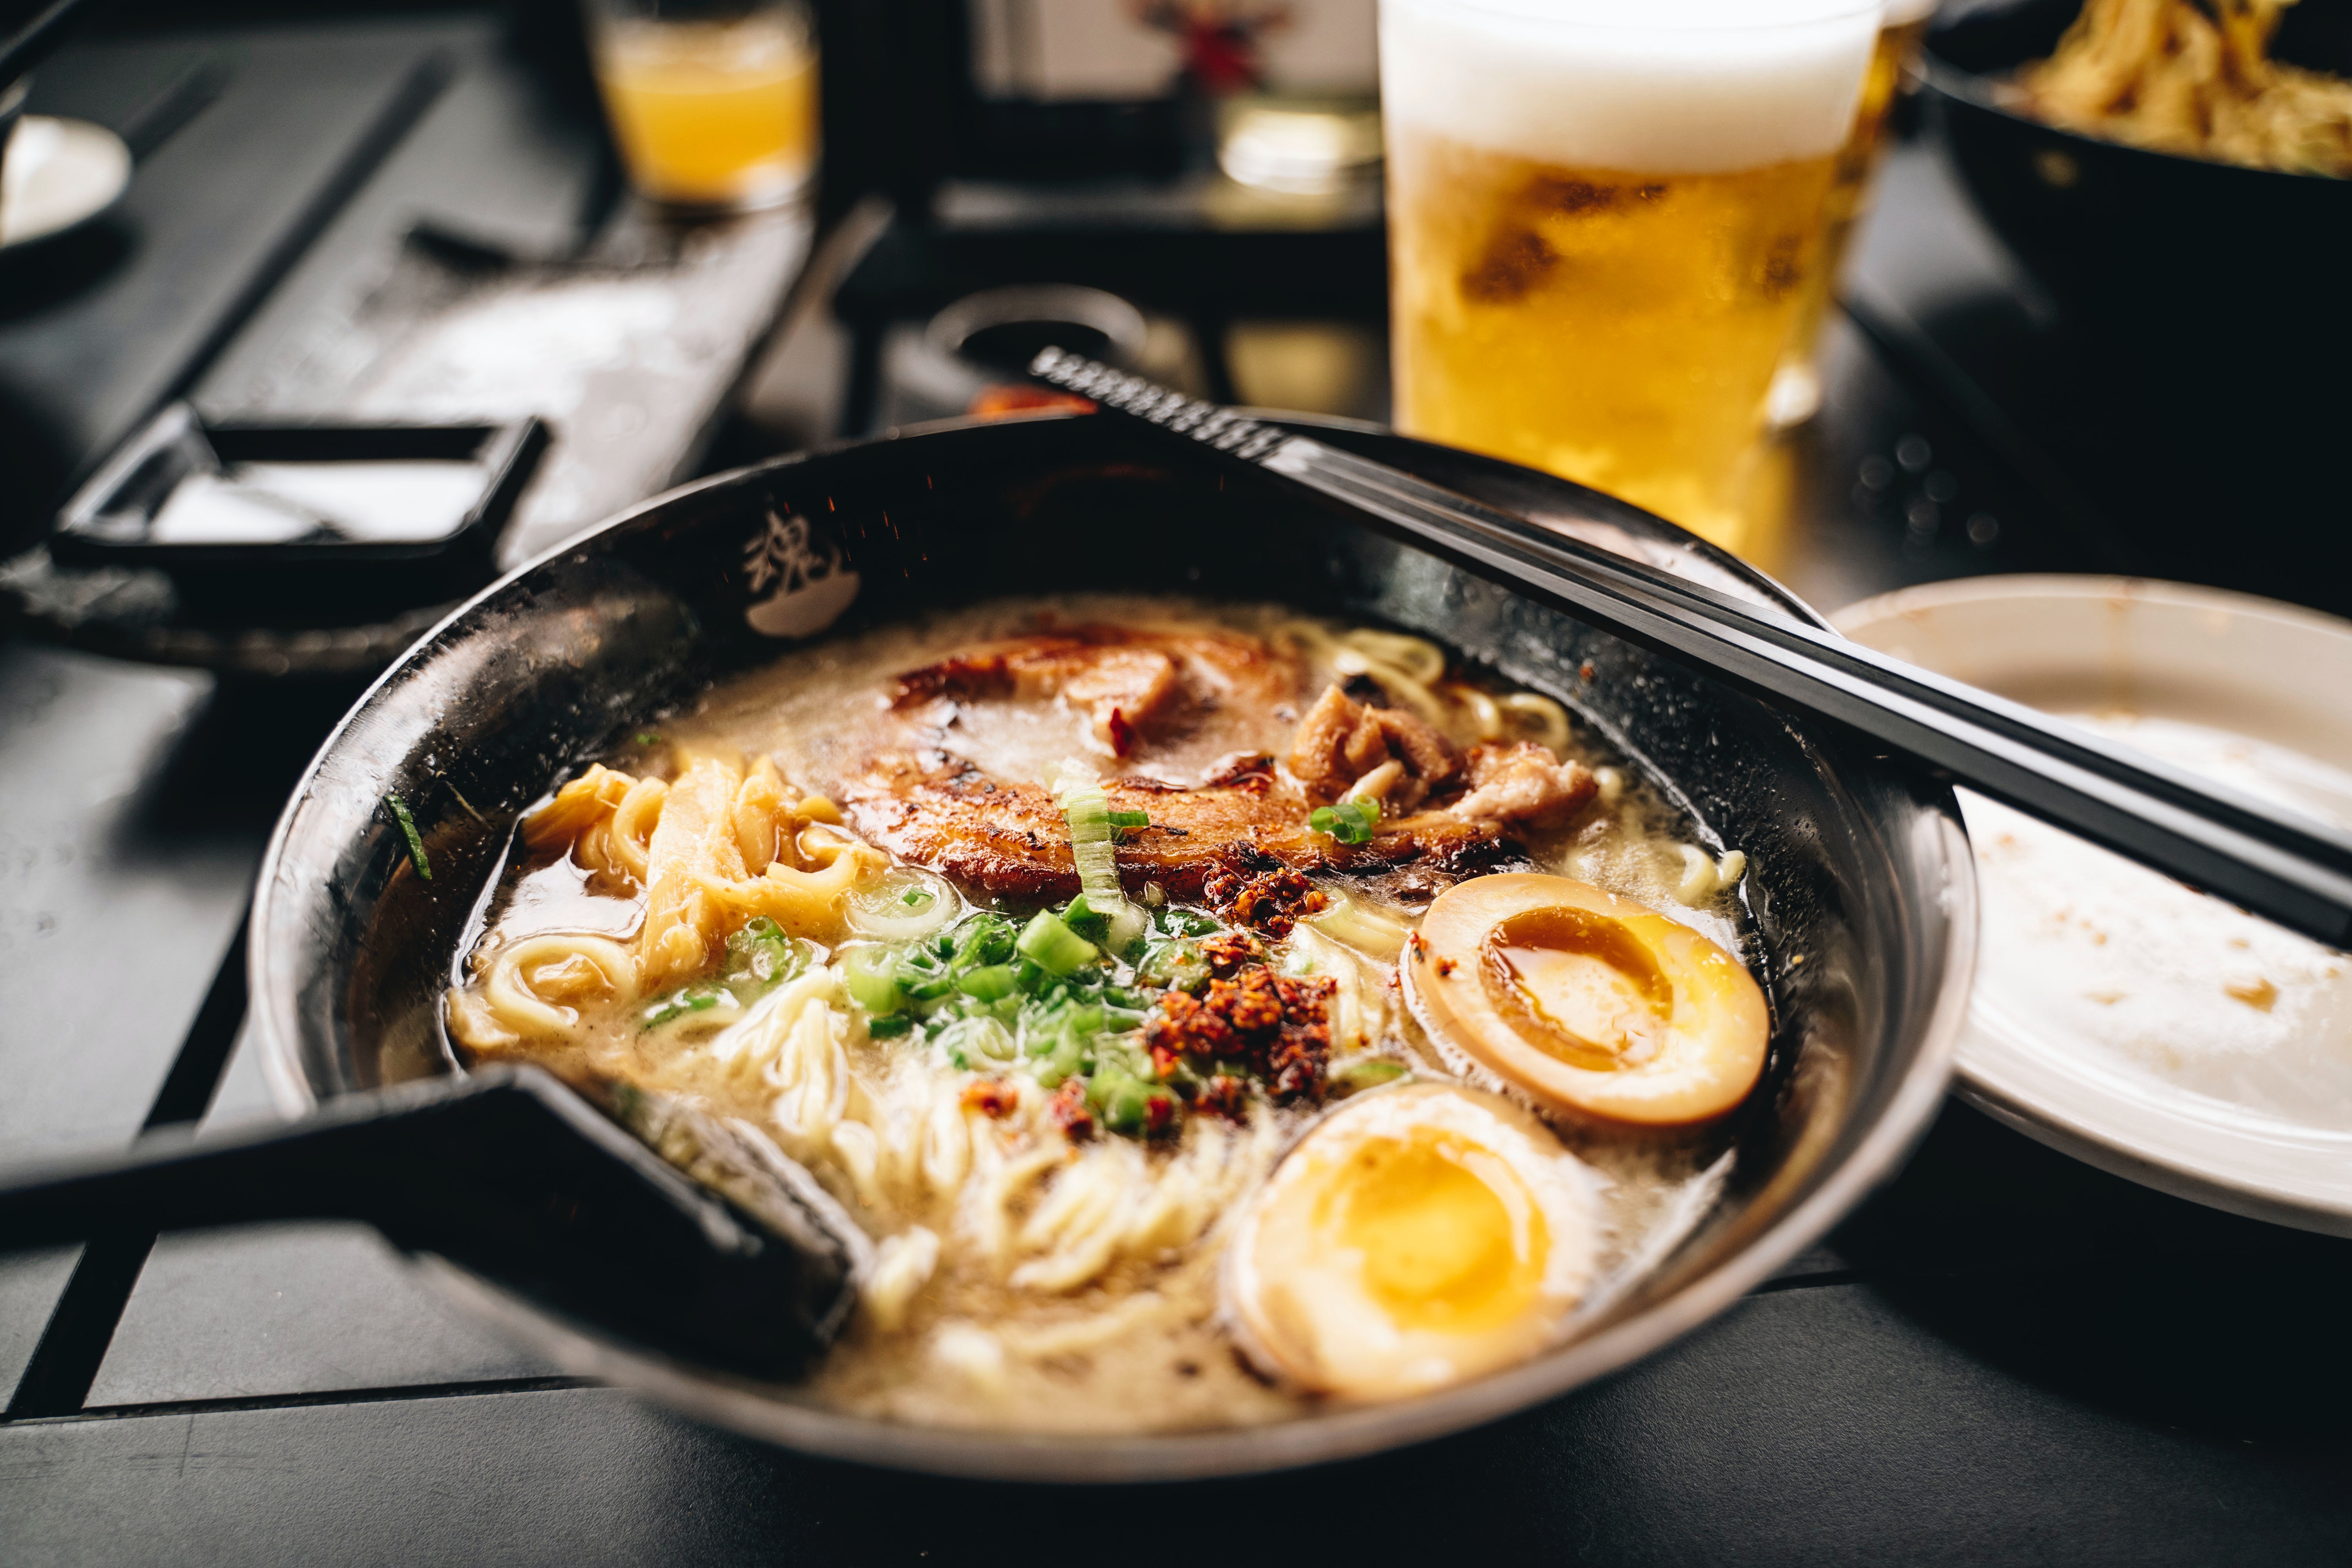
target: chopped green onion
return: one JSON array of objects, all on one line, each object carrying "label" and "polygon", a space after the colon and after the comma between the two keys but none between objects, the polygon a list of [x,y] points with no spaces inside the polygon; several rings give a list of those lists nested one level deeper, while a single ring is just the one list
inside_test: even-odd
[{"label": "chopped green onion", "polygon": [[727,938],[723,983],[746,1005],[771,988],[804,972],[815,955],[813,944],[786,935],[775,921],[766,917],[756,917]]},{"label": "chopped green onion", "polygon": [[408,807],[397,794],[387,794],[383,798],[404,837],[410,860],[419,878],[429,882],[432,874],[423,840]]},{"label": "chopped green onion", "polygon": [[971,915],[955,928],[950,938],[951,962],[959,969],[1002,964],[1013,958],[1020,926],[1003,915],[982,911]]},{"label": "chopped green onion", "polygon": [[1329,836],[1344,844],[1358,845],[1367,843],[1373,837],[1381,817],[1381,807],[1377,797],[1368,796],[1342,801],[1333,806],[1318,808],[1310,813],[1308,823],[1311,831]]},{"label": "chopped green onion", "polygon": [[756,917],[726,938],[724,965],[719,979],[694,984],[647,1005],[640,1015],[643,1026],[649,1030],[716,1007],[736,1016],[777,985],[803,973],[818,953],[814,944],[787,935],[776,922],[765,917]]},{"label": "chopped green onion", "polygon": [[646,1028],[657,1027],[691,1014],[709,1010],[719,1004],[719,994],[716,988],[706,984],[682,988],[645,1010],[642,1022]]},{"label": "chopped green onion", "polygon": [[1063,1079],[1084,1071],[1087,1065],[1085,1054],[1086,1040],[1075,1028],[1066,1028],[1033,1038],[1027,1047],[1030,1056],[1044,1058],[1034,1062],[1030,1070],[1040,1085],[1049,1090],[1058,1088]]},{"label": "chopped green onion", "polygon": [[1089,905],[1087,896],[1082,893],[1071,901],[1059,915],[1068,928],[1089,942],[1099,944],[1107,937],[1111,919],[1109,914],[1097,911]]},{"label": "chopped green onion", "polygon": [[933,939],[961,908],[950,885],[922,868],[899,866],[862,885],[848,896],[847,911],[850,925],[860,935],[887,941],[902,942]]},{"label": "chopped green onion", "polygon": [[1160,988],[1195,991],[1211,978],[1209,969],[1194,941],[1181,939],[1157,942],[1149,947],[1139,963],[1136,978],[1143,984]]},{"label": "chopped green onion", "polygon": [[1066,977],[1095,960],[1096,945],[1076,933],[1050,910],[1040,910],[1023,931],[1015,945],[1018,952],[1052,976]]},{"label": "chopped green onion", "polygon": [[867,1019],[867,1032],[870,1037],[887,1038],[904,1036],[911,1031],[914,1021],[908,1015],[880,1015]]},{"label": "chopped green onion", "polygon": [[953,994],[957,984],[955,977],[942,973],[928,973],[917,969],[911,978],[908,972],[912,965],[902,963],[898,977],[901,992],[911,1002],[926,1004],[939,1001]]},{"label": "chopped green onion", "polygon": [[894,949],[885,946],[856,948],[843,959],[844,981],[853,998],[870,1014],[885,1015],[898,1012],[906,1003],[898,980],[898,954]]},{"label": "chopped green onion", "polygon": [[1073,1005],[1063,1017],[1064,1026],[1089,1043],[1094,1037],[1104,1032],[1108,1020],[1105,1009],[1095,1004]]},{"label": "chopped green onion", "polygon": [[960,990],[984,1003],[994,1003],[1014,994],[1016,990],[1016,972],[1010,964],[996,964],[974,968],[963,973],[959,982]]},{"label": "chopped green onion", "polygon": [[1107,819],[1115,829],[1139,829],[1149,826],[1150,821],[1148,813],[1140,811],[1108,811]]},{"label": "chopped green onion", "polygon": [[638,732],[634,738],[635,743],[642,747],[649,747],[660,743],[660,736],[655,731],[646,731]]},{"label": "chopped green onion", "polygon": [[1146,1100],[1151,1088],[1120,1068],[1107,1067],[1094,1074],[1088,1083],[1088,1102],[1112,1131],[1130,1133],[1141,1130],[1144,1123]]},{"label": "chopped green onion", "polygon": [[1115,832],[1106,795],[1089,770],[1075,762],[1065,763],[1052,791],[1066,817],[1084,898],[1090,910],[1108,918],[1104,945],[1113,953],[1125,956],[1148,929],[1148,915],[1127,900],[1119,881],[1116,864]]}]

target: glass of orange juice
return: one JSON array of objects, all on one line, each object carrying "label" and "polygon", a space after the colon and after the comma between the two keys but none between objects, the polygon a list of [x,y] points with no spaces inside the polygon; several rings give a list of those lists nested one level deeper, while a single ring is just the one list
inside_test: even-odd
[{"label": "glass of orange juice", "polygon": [[819,145],[817,109],[818,54],[813,14],[805,0],[585,0],[596,74],[614,132],[633,184],[646,196],[667,205],[709,211],[744,211],[781,204],[804,189],[815,171]]}]

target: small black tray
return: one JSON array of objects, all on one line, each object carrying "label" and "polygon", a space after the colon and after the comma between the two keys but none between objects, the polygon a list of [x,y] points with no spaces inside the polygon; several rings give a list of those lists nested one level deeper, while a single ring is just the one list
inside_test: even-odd
[{"label": "small black tray", "polygon": [[[176,577],[260,572],[274,581],[357,568],[406,568],[432,574],[488,561],[496,540],[546,442],[545,426],[534,416],[507,423],[435,426],[206,423],[184,402],[168,406],[121,448],[62,510],[48,547],[60,563],[161,568]],[[372,539],[338,533],[321,511],[319,525],[299,536],[268,542],[157,541],[153,527],[175,491],[194,478],[235,475],[245,465],[396,464],[405,462],[461,463],[480,470],[479,490],[447,531],[422,539]]]}]

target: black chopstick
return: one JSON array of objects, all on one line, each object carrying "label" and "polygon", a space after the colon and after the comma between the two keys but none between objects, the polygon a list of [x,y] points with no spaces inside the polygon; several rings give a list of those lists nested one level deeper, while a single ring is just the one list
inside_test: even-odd
[{"label": "black chopstick", "polygon": [[2352,943],[2352,836],[2230,788],[2161,771],[2162,763],[2030,709],[1888,658],[1815,626],[1559,534],[1411,475],[1053,348],[1031,363],[1034,377],[1091,399],[1101,408],[1297,483],[1446,557],[1503,574],[1581,620],[1731,683],[1864,734],[1911,761],[2334,947]]}]

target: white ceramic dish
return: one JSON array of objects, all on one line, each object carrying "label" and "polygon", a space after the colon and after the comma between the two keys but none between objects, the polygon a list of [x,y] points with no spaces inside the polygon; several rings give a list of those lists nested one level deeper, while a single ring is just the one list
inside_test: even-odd
[{"label": "white ceramic dish", "polygon": [[17,122],[0,169],[0,248],[27,244],[68,231],[94,218],[112,205],[129,186],[133,161],[127,145],[115,133],[98,125],[76,120],[26,114]]},{"label": "white ceramic dish", "polygon": [[[1983,887],[1982,956],[1958,1064],[1962,1097],[2032,1136],[2100,1167],[2200,1203],[2304,1228],[2352,1236],[2352,959],[2328,952],[1962,791]],[[1935,584],[1864,601],[1832,617],[1845,635],[1897,657],[2057,713],[2099,715],[2108,734],[2252,789],[2345,822],[2352,808],[2352,623],[2252,596],[2173,584],[2109,577],[2007,576]]]}]

